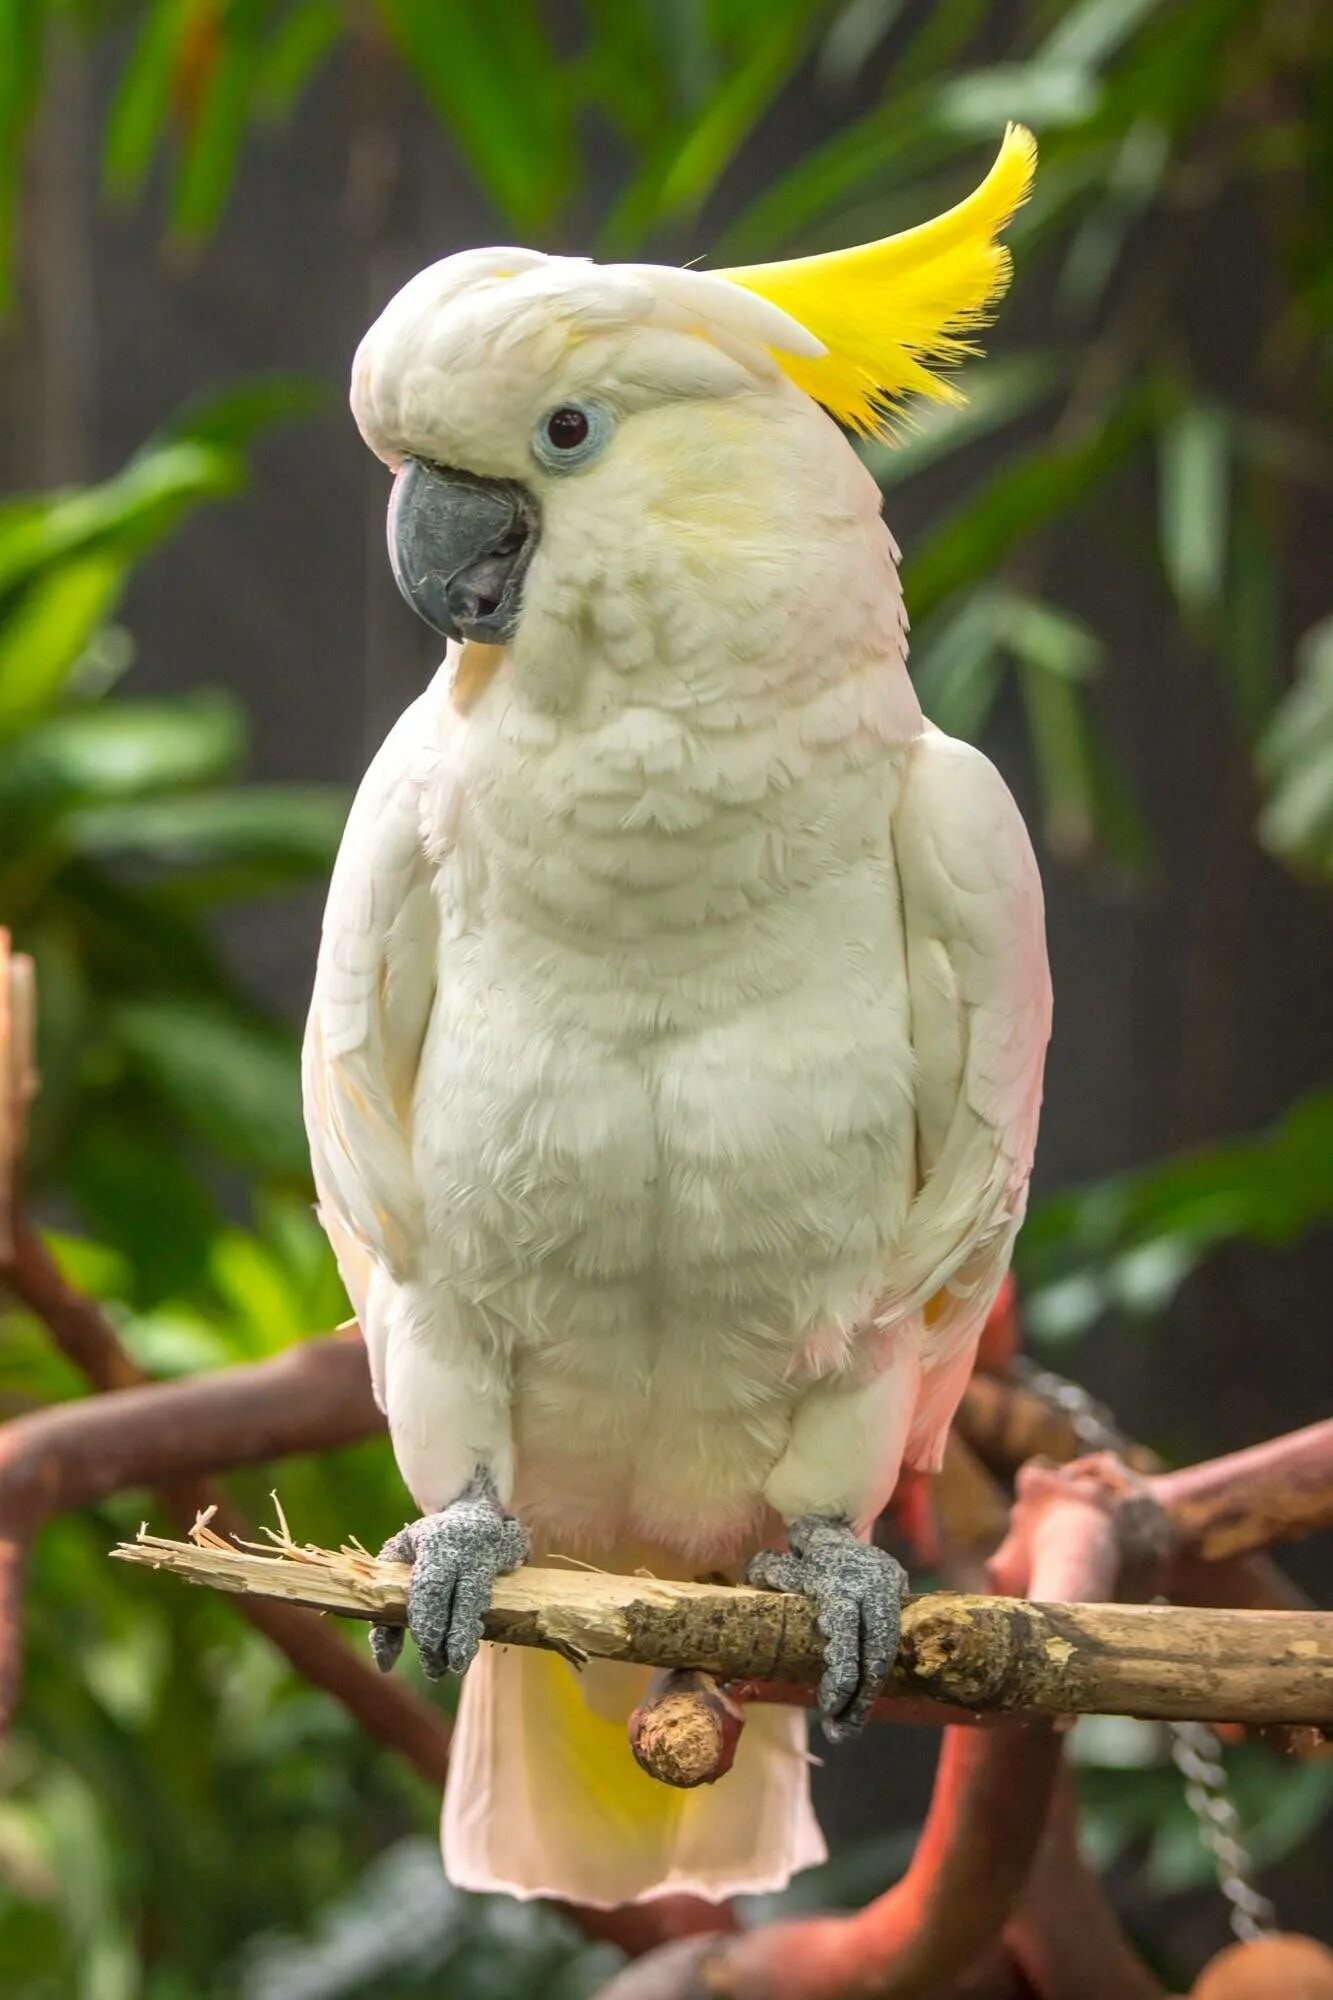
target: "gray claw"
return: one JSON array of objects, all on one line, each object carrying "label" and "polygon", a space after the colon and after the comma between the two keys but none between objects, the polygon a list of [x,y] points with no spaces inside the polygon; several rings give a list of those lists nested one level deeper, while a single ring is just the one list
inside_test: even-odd
[{"label": "gray claw", "polygon": [[[482,1635],[482,1622],[497,1577],[522,1565],[528,1554],[528,1537],[517,1520],[502,1511],[489,1475],[479,1472],[460,1497],[444,1510],[410,1524],[384,1544],[382,1559],[412,1562],[407,1628],[413,1634],[427,1677],[440,1678],[446,1670],[461,1674],[474,1658]],[[370,1636],[373,1655],[382,1672],[391,1670],[402,1650],[404,1635],[401,1627],[374,1626]]]},{"label": "gray claw", "polygon": [[826,1736],[837,1742],[860,1731],[892,1668],[899,1645],[902,1603],[907,1581],[901,1565],[886,1552],[860,1542],[846,1520],[809,1515],[789,1526],[790,1553],[759,1551],[747,1568],[746,1581],[760,1587],[799,1592],[815,1604],[818,1625],[825,1639],[825,1670],[818,1692]]}]

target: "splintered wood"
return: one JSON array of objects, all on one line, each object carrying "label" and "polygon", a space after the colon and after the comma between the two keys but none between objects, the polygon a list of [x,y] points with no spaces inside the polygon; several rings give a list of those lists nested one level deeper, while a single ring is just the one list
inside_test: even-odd
[{"label": "splintered wood", "polygon": [[[911,1598],[905,1607],[901,1648],[882,1711],[891,1716],[895,1702],[927,1700],[970,1713],[1116,1713],[1153,1718],[1333,1726],[1333,1613],[1216,1610],[1177,1606],[1040,1604],[1019,1599],[940,1593]],[[818,1680],[823,1650],[812,1607],[802,1596],[579,1569],[527,1568],[498,1580],[484,1627],[492,1642],[545,1647],[575,1662],[598,1656],[661,1668],[700,1668],[725,1682],[785,1682],[808,1690]],[[120,1560],[165,1570],[216,1590],[276,1597],[340,1615],[387,1623],[405,1623],[409,1569],[379,1560],[355,1544],[332,1551],[294,1542],[282,1521],[266,1545],[237,1545],[214,1534],[204,1516],[186,1543],[141,1533],[112,1551]]]},{"label": "splintered wood", "polygon": [[12,952],[9,932],[0,927],[0,1267],[14,1255],[14,1213],[18,1168],[25,1145],[28,1109],[36,1089],[34,967],[30,957]]}]

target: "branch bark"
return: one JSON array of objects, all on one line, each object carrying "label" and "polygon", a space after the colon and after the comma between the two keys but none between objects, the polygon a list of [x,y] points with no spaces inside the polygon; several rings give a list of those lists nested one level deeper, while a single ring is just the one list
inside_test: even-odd
[{"label": "branch bark", "polygon": [[[115,1455],[122,1470],[111,1485],[106,1471],[91,1474],[99,1498],[121,1485],[161,1483],[164,1478],[201,1475],[288,1454],[322,1452],[381,1432],[384,1420],[372,1402],[363,1346],[351,1332],[313,1338],[268,1362],[130,1392],[162,1402],[118,1403],[117,1427],[125,1433]],[[1144,1489],[1177,1524],[1176,1558],[1188,1563],[1202,1547],[1211,1559],[1242,1546],[1253,1548],[1333,1526],[1333,1421],[1191,1469],[1147,1478]],[[62,1302],[52,1293],[37,1309],[63,1315],[72,1353],[81,1301]],[[86,1504],[74,1491],[86,1475],[72,1478],[67,1506]],[[1281,1500],[1289,1480],[1300,1490],[1291,1506]],[[191,1435],[179,1435],[179,1419],[188,1413]],[[301,1393],[295,1406],[289,1392],[295,1384]],[[87,1439],[101,1448],[101,1433]]]},{"label": "branch bark", "polygon": [[[201,1477],[203,1473],[313,1449],[328,1450],[378,1434],[384,1423],[371,1395],[363,1345],[355,1329],[306,1343],[265,1363],[179,1384],[148,1384],[98,1303],[69,1285],[41,1241],[20,1223],[0,1278],[46,1326],[54,1341],[108,1399],[33,1413],[0,1428],[0,1733],[7,1729],[17,1703],[21,1671],[23,1586],[30,1540],[50,1514],[92,1504],[127,1485],[153,1484],[186,1525],[205,1509],[232,1534],[245,1535],[245,1523]],[[436,1789],[444,1785],[452,1730],[449,1718],[400,1679],[384,1677],[353,1653],[312,1611],[277,1599],[251,1597],[237,1606],[304,1678],[336,1699],[368,1734],[399,1754]],[[584,1932],[636,1956],[672,1938],[729,1931],[731,1912],[684,1896],[662,1898],[638,1909],[568,1911]],[[163,1443],[179,1427],[174,1454]]]},{"label": "branch bark", "polygon": [[[67,1405],[18,1418],[0,1434],[0,1534],[23,1545],[48,1514],[90,1504],[126,1487],[169,1484],[298,1452],[329,1450],[379,1432],[383,1423],[370,1394],[364,1351],[354,1335],[311,1340],[266,1362],[174,1383],[119,1390],[112,1403]],[[1233,1541],[1242,1520],[1251,1547],[1260,1532],[1282,1533],[1293,1524],[1293,1516],[1273,1507],[1287,1441],[1279,1440],[1223,1463],[1231,1484],[1227,1533]],[[1333,1473],[1322,1472],[1326,1438],[1333,1459],[1333,1425],[1297,1437],[1302,1499],[1297,1525],[1306,1530],[1333,1508]],[[1204,1467],[1186,1475],[1161,1475],[1168,1508],[1181,1490],[1193,1511],[1184,1528],[1215,1511],[1218,1480]],[[81,1337],[76,1315],[87,1305],[52,1288],[43,1303],[70,1338]],[[0,1568],[0,1631],[15,1612],[13,1592],[23,1563],[20,1545]],[[1254,1705],[1245,1695],[1243,1670],[1222,1679],[1229,1719],[1241,1719]],[[765,1670],[742,1645],[727,1667],[738,1679],[804,1678]],[[937,1674],[915,1692],[971,1704],[974,1696]],[[12,1699],[15,1668],[11,1649],[0,1661],[0,1713]],[[658,1657],[657,1665],[710,1667],[711,1659],[676,1650]],[[1151,1700],[1151,1689],[1131,1686],[1133,1651],[1122,1669],[1126,1701]],[[1262,1511],[1247,1512],[1250,1481],[1260,1495]],[[1255,1667],[1257,1629],[1243,1655]],[[1139,1660],[1139,1670],[1149,1684],[1156,1677],[1149,1663]],[[983,1628],[997,1643],[993,1609]],[[1114,1615],[1140,1619],[1151,1614],[1127,1610]],[[1264,1636],[1280,1639],[1277,1626],[1268,1626]],[[33,1263],[28,1279],[43,1275]],[[1148,1628],[1134,1627],[1142,1643]],[[1325,1713],[1296,1719],[1327,1720]]]},{"label": "branch bark", "polygon": [[1190,1550],[1210,1560],[1229,1558],[1284,1541],[1298,1539],[1333,1525],[1333,1422],[1333,1417],[1307,1428],[1192,1467],[1158,1475],[1148,1483],[1155,1500],[1169,1515],[1178,1535]]},{"label": "branch bark", "polygon": [[[882,1707],[889,1716],[900,1698],[941,1702],[967,1710],[1053,1716],[1091,1712],[1241,1721],[1333,1722],[1333,1613],[1259,1613],[1160,1606],[1061,1603],[937,1593],[908,1599],[898,1661]],[[484,1630],[495,1643],[543,1647],[575,1660],[596,1656],[668,1669],[700,1668],[722,1680],[817,1683],[824,1650],[812,1603],[802,1597],[738,1587],[672,1582],[592,1571],[526,1568],[497,1581]],[[124,1560],[161,1568],[213,1588],[270,1594],[325,1610],[388,1623],[405,1623],[409,1569],[352,1551],[303,1550],[288,1542],[273,1554],[145,1537],[114,1552]],[[1078,1581],[1069,1553],[1049,1545],[1036,1549],[1052,1587]],[[1102,1589],[1108,1580],[1101,1562],[1089,1562],[1089,1577]]]},{"label": "branch bark", "polygon": [[[601,2000],[871,2000],[935,2000],[992,1951],[1025,1886],[1060,1769],[1060,1737],[1051,1719],[1020,1722],[1009,1719],[984,1732],[946,1730],[926,1825],[905,1878],[855,1916],[784,1923],[725,1942],[702,1941],[666,1957],[655,1953],[611,1983]],[[1056,1573],[1076,1589],[1097,1584],[1100,1569],[1081,1578],[1052,1538],[1045,1540],[1032,1572],[1020,1579],[1035,1599],[1046,1595]]]},{"label": "branch bark", "polygon": [[[971,1378],[957,1415],[951,1447],[961,1442],[993,1473],[1008,1480],[1032,1459],[1043,1459],[1062,1465],[1079,1459],[1088,1448],[1072,1416],[1019,1379],[980,1371]],[[1170,1575],[1170,1594],[1178,1601],[1259,1609],[1311,1609],[1310,1602],[1268,1555],[1241,1554],[1205,1559],[1196,1549],[1179,1553]],[[1148,1447],[1127,1438],[1116,1446],[1127,1468],[1145,1474],[1164,1474],[1162,1460]]]}]

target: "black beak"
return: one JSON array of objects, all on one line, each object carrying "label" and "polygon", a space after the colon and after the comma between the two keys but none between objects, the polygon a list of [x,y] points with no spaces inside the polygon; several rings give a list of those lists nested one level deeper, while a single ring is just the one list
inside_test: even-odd
[{"label": "black beak", "polygon": [[404,598],[427,623],[450,638],[500,645],[512,637],[519,621],[523,580],[536,543],[539,521],[535,500],[519,482],[484,478],[409,458],[396,476],[388,511],[388,546],[393,573]]}]

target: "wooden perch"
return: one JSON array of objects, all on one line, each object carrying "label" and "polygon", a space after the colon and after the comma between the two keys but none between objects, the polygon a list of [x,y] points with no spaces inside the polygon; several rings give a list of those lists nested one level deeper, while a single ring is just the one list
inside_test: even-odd
[{"label": "wooden perch", "polygon": [[[1199,1610],[1179,1607],[1055,1604],[941,1593],[912,1598],[905,1609],[901,1651],[884,1711],[902,1697],[931,1699],[972,1712],[1093,1713],[1333,1725],[1333,1614]],[[544,1647],[576,1661],[592,1656],[666,1668],[701,1668],[721,1679],[814,1684],[822,1667],[822,1643],[811,1604],[801,1597],[726,1586],[681,1583],[581,1569],[526,1568],[498,1581],[484,1631],[493,1642]],[[408,1570],[353,1549],[327,1552],[280,1540],[270,1552],[227,1544],[204,1529],[195,1542],[181,1543],[146,1534],[114,1551],[120,1559],[161,1569],[215,1589],[272,1596],[344,1615],[392,1623],[405,1622]]]}]

